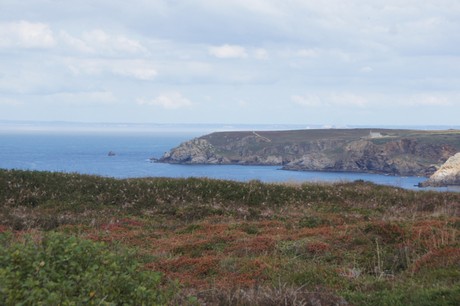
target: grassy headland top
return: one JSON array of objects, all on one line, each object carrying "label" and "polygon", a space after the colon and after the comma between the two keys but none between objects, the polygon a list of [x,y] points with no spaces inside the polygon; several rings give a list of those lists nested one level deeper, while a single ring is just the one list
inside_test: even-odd
[{"label": "grassy headland top", "polygon": [[272,142],[272,145],[290,143],[288,142],[297,143],[306,141],[321,140],[346,140],[350,141],[362,139],[392,139],[413,138],[432,143],[437,142],[442,138],[447,137],[455,145],[460,149],[460,144],[459,140],[460,134],[460,130],[418,130],[396,129],[307,129],[303,130],[269,131],[244,131],[216,132],[200,137],[209,140],[212,144],[217,146],[222,145],[229,141],[237,141],[248,136],[259,135],[266,138]]}]

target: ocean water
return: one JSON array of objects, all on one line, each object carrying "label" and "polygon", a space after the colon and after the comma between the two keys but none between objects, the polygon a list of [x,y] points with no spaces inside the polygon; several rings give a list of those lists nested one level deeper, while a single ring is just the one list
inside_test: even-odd
[{"label": "ocean water", "polygon": [[[185,141],[204,134],[198,131],[188,132],[161,132],[131,132],[127,133],[119,132],[115,133],[105,132],[94,133],[90,132],[67,132],[63,133],[41,132],[0,133],[0,168],[7,169],[39,170],[65,172],[72,172],[118,178],[157,177],[203,177],[241,181],[258,180],[265,182],[290,182],[294,183],[311,182],[341,182],[359,180],[370,181],[379,184],[390,185],[410,189],[421,189],[415,186],[426,178],[416,177],[400,177],[372,174],[333,172],[310,172],[284,171],[275,166],[204,165],[176,165],[157,163],[151,163],[150,158],[154,157],[159,158],[165,152]],[[459,187],[435,188],[440,191],[460,191]],[[109,151],[115,152],[115,156],[108,156]]]}]

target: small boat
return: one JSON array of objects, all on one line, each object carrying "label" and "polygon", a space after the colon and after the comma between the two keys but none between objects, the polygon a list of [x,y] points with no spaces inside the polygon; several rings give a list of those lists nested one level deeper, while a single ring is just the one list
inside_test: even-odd
[{"label": "small boat", "polygon": [[116,155],[115,152],[111,151],[109,151],[108,154],[108,156],[115,156]]}]

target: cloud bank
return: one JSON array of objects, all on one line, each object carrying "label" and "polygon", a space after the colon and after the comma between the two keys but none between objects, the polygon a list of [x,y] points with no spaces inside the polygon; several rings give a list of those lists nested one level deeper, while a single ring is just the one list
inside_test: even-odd
[{"label": "cloud bank", "polygon": [[192,106],[192,102],[188,99],[184,97],[181,93],[175,92],[169,93],[164,93],[151,100],[139,99],[138,102],[141,105],[159,106],[165,109],[172,110]]},{"label": "cloud bank", "polygon": [[[460,2],[453,0],[431,0],[416,2],[410,0],[342,1],[338,0],[312,1],[243,0],[125,1],[82,0],[76,3],[4,0],[0,13],[0,119],[35,120],[88,120],[87,112],[92,112],[91,120],[95,121],[230,123],[365,124],[457,124],[460,111],[460,35]],[[243,103],[235,105],[235,101],[251,101]],[[66,99],[72,103],[59,103]]]}]

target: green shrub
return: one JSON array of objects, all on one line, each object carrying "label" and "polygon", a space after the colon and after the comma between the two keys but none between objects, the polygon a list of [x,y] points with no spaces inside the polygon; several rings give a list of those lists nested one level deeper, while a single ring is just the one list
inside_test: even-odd
[{"label": "green shrub", "polygon": [[298,224],[300,228],[313,228],[322,226],[329,225],[329,221],[320,217],[316,216],[304,216],[300,221],[299,219],[299,224]]},{"label": "green shrub", "polygon": [[0,240],[0,305],[34,305],[38,304],[53,305],[119,305],[166,304],[169,295],[159,290],[161,275],[157,272],[141,270],[138,263],[133,260],[132,254],[123,251],[111,252],[104,244],[56,233],[48,233],[41,239],[26,238],[23,242],[15,242],[4,232]]},{"label": "green shrub", "polygon": [[458,286],[450,289],[440,288],[405,288],[402,286],[399,288],[391,289],[383,289],[378,291],[368,292],[359,292],[357,291],[344,293],[344,297],[351,303],[355,305],[396,306],[434,306],[450,306],[459,305],[460,301],[460,289]]}]

